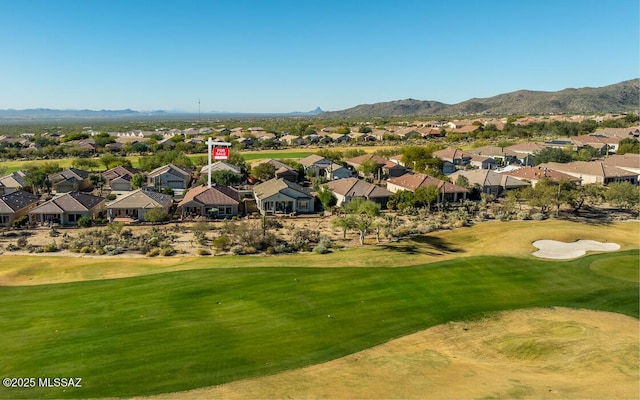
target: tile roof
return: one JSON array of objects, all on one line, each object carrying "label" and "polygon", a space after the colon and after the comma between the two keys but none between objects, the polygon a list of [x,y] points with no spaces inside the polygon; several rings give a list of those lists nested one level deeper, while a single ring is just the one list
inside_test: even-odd
[{"label": "tile roof", "polygon": [[123,196],[111,202],[107,206],[107,208],[140,208],[142,209],[166,207],[170,206],[172,202],[172,197],[173,196],[141,188],[123,195]]},{"label": "tile roof", "polygon": [[70,192],[63,195],[55,197],[30,211],[30,214],[52,213],[69,212],[84,212],[89,211],[94,208],[105,200],[103,197],[95,196],[80,192]]},{"label": "tile roof", "polygon": [[629,153],[622,155],[612,155],[602,160],[604,165],[613,166],[621,168],[629,168],[640,169],[640,154],[634,154]]},{"label": "tile roof", "polygon": [[295,191],[300,193],[301,197],[313,197],[308,190],[293,182],[280,178],[275,178],[255,186],[254,189],[254,193],[257,198],[262,199],[270,197],[286,189],[291,189]]},{"label": "tile roof", "polygon": [[0,178],[0,185],[5,187],[14,188],[21,188],[27,186],[25,178],[27,173],[23,171],[16,171],[12,173],[1,177]]},{"label": "tile roof", "polygon": [[191,178],[191,172],[186,169],[182,167],[179,167],[171,163],[166,165],[159,167],[155,169],[148,174],[149,178],[167,173],[169,173],[173,175],[180,176],[187,180]]},{"label": "tile roof", "polygon": [[389,197],[393,194],[386,189],[357,178],[354,177],[348,178],[331,181],[325,184],[329,189],[334,192],[344,196],[372,198]]},{"label": "tile roof", "polygon": [[499,186],[508,189],[510,189],[529,186],[529,184],[509,175],[498,173],[492,170],[477,169],[475,170],[461,170],[455,172],[449,176],[455,182],[458,176],[465,176],[471,185],[477,184],[483,187],[490,186]]},{"label": "tile roof", "polygon": [[389,179],[388,182],[410,191],[414,191],[420,187],[427,187],[433,185],[448,193],[459,192],[468,192],[468,190],[454,184],[423,174],[415,173],[417,174],[408,174],[408,173],[398,177]]},{"label": "tile roof", "polygon": [[19,190],[0,197],[0,213],[6,214],[10,214],[15,212],[35,203],[39,200],[39,197],[31,193]]},{"label": "tile roof", "polygon": [[532,181],[536,181],[546,177],[547,178],[553,181],[568,180],[576,183],[580,183],[581,179],[572,176],[556,170],[539,166],[533,167],[526,167],[502,173],[520,179],[526,179]]},{"label": "tile roof", "polygon": [[552,162],[538,165],[543,168],[545,167],[569,174],[591,175],[605,177],[623,177],[636,176],[638,175],[617,167],[604,164],[602,161],[592,161],[588,162],[584,161],[576,161],[568,163],[560,163]]},{"label": "tile roof", "polygon": [[196,202],[205,205],[237,205],[239,202],[239,193],[231,187],[219,185],[215,185],[210,188],[205,185],[201,185],[190,190],[186,193],[182,201],[177,205],[180,207],[191,202]]}]

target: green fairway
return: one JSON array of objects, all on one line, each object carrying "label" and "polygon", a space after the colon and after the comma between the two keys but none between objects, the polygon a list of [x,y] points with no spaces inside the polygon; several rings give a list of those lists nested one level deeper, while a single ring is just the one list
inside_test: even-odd
[{"label": "green fairway", "polygon": [[[487,312],[533,307],[562,306],[612,311],[638,318],[638,284],[615,276],[626,277],[637,264],[639,251],[632,251],[588,256],[574,261],[559,262],[503,257],[471,257],[406,268],[321,268],[291,267],[192,270],[119,279],[24,287],[0,287],[0,334],[3,351],[0,355],[1,377],[82,377],[82,388],[0,388],[0,398],[78,398],[140,395],[176,391],[219,384],[239,379],[264,375],[334,359],[410,333],[449,321],[476,318]],[[607,265],[607,275],[593,271],[592,266]]]}]

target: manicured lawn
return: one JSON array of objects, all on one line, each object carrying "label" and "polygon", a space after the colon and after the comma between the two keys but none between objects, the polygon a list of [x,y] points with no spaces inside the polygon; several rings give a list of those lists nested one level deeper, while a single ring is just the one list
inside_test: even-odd
[{"label": "manicured lawn", "polygon": [[[638,283],[611,277],[631,275],[631,269],[637,269],[638,250],[589,256],[573,261],[557,262],[507,257],[469,257],[404,268],[326,268],[284,267],[192,270],[118,279],[35,286],[0,287],[0,376],[5,377],[82,377],[83,388],[0,389],[0,398],[78,398],[140,395],[183,390],[268,374],[330,360],[446,321],[476,318],[487,312],[532,307],[562,306],[612,311],[638,318]],[[592,263],[607,266],[608,276],[591,270]],[[274,256],[274,263],[284,260]]]}]

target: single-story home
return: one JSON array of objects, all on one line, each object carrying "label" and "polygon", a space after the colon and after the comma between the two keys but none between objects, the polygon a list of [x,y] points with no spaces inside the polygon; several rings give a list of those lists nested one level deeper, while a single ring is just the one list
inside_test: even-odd
[{"label": "single-story home", "polygon": [[149,210],[156,209],[161,209],[168,213],[173,203],[173,199],[171,195],[160,193],[149,189],[141,188],[127,193],[116,199],[106,205],[108,219],[112,221],[118,218],[129,219],[135,221],[145,221],[145,215]]},{"label": "single-story home", "polygon": [[440,194],[437,202],[447,201],[448,202],[457,202],[467,199],[468,191],[467,189],[451,183],[430,176],[425,174],[410,174],[408,173],[399,177],[389,179],[387,182],[387,188],[390,192],[395,193],[401,190],[407,190],[413,192],[420,187],[434,186],[438,188]]},{"label": "single-story home", "polygon": [[336,206],[341,206],[346,204],[353,199],[358,198],[373,201],[381,205],[382,208],[386,208],[386,204],[393,193],[384,188],[354,177],[351,177],[328,182],[324,185],[336,196],[337,202]]},{"label": "single-story home", "polygon": [[125,166],[117,166],[102,173],[102,175],[105,180],[105,186],[115,191],[128,191],[132,190],[131,183],[132,178],[135,174],[139,174],[142,172],[136,168]]},{"label": "single-story home", "polygon": [[78,220],[82,217],[87,217],[94,219],[104,212],[105,206],[105,198],[75,191],[56,196],[56,197],[32,209],[28,213],[31,222],[43,224],[77,225]]},{"label": "single-story home", "polygon": [[57,193],[65,193],[84,190],[90,187],[91,183],[89,179],[90,172],[74,168],[69,168],[57,173],[49,174],[48,178],[53,190]]},{"label": "single-story home", "polygon": [[155,169],[147,175],[148,185],[157,189],[161,189],[167,187],[173,189],[184,189],[188,188],[192,178],[191,171],[186,168],[177,166],[171,163]]},{"label": "single-story home", "polygon": [[240,196],[238,191],[231,187],[219,185],[214,185],[208,188],[205,184],[189,190],[178,204],[178,208],[182,219],[200,216],[212,218],[223,218],[237,216],[240,212]]},{"label": "single-story home", "polygon": [[11,227],[14,221],[24,215],[27,215],[28,211],[34,208],[37,204],[39,200],[39,197],[31,193],[22,190],[18,190],[1,196],[0,199],[0,226],[5,227]]},{"label": "single-story home", "polygon": [[456,182],[459,176],[464,176],[467,180],[470,186],[475,186],[480,187],[483,193],[490,194],[497,196],[508,190],[517,189],[530,186],[530,184],[526,182],[505,174],[498,173],[492,170],[484,169],[476,169],[474,170],[459,170],[449,176],[452,181]]},{"label": "single-story home", "polygon": [[314,213],[314,208],[315,198],[308,189],[302,187],[296,183],[282,178],[275,178],[254,187],[254,196],[258,209],[263,213],[275,214],[276,213]]}]

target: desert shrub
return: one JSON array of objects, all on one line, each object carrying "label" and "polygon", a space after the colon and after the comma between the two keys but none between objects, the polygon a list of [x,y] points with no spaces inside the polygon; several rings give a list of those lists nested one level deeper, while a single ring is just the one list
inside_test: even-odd
[{"label": "desert shrub", "polygon": [[246,254],[253,254],[257,253],[257,249],[255,247],[251,246],[245,246],[247,247],[243,247],[243,253]]},{"label": "desert shrub", "polygon": [[111,193],[106,196],[106,200],[111,201],[116,200],[117,196],[115,195],[117,194]]},{"label": "desert shrub", "polygon": [[266,250],[265,251],[266,254],[271,255],[272,255],[276,253],[275,248],[272,246],[268,246]]},{"label": "desert shrub", "polygon": [[6,248],[7,251],[16,251],[20,249],[21,248],[16,245],[12,244],[8,244]]},{"label": "desert shrub", "polygon": [[291,251],[287,245],[288,244],[283,243],[273,246],[273,247],[276,254],[288,253]]},{"label": "desert shrub", "polygon": [[200,256],[207,256],[211,255],[211,252],[209,250],[200,248],[198,250],[197,248],[196,254]]},{"label": "desert shrub", "polygon": [[243,254],[243,250],[244,250],[243,246],[239,245],[234,245],[236,246],[232,246],[230,250],[234,255],[239,255]]},{"label": "desert shrub", "polygon": [[546,218],[545,214],[543,213],[535,213],[531,215],[531,218],[536,221],[538,221],[545,220]]},{"label": "desert shrub", "polygon": [[169,216],[168,212],[163,209],[159,208],[155,208],[148,210],[144,215],[144,220],[150,222],[157,222],[168,221],[170,218],[170,214]]},{"label": "desert shrub", "polygon": [[231,239],[228,237],[224,235],[222,235],[213,240],[212,243],[214,248],[220,251],[224,251],[228,249],[231,243]]},{"label": "desert shrub", "polygon": [[59,250],[59,249],[56,243],[54,242],[52,243],[47,244],[43,246],[42,247],[42,251],[45,252],[55,252]]},{"label": "desert shrub", "polygon": [[322,237],[320,238],[318,243],[313,250],[315,253],[320,254],[325,254],[330,252],[330,247],[331,249],[332,244],[331,240],[327,237]]},{"label": "desert shrub", "polygon": [[28,222],[29,221],[29,217],[26,215],[24,215],[20,217],[13,221],[13,226],[16,227],[21,227],[25,226]]},{"label": "desert shrub", "polygon": [[531,219],[529,212],[525,211],[521,211],[517,213],[517,218],[520,220],[527,220]]},{"label": "desert shrub", "polygon": [[56,228],[52,228],[49,232],[49,236],[51,237],[55,237],[59,236],[59,232]]},{"label": "desert shrub", "polygon": [[160,253],[160,249],[156,247],[150,249],[144,254],[148,257],[154,257],[159,255]]},{"label": "desert shrub", "polygon": [[84,254],[88,254],[93,252],[93,250],[92,248],[88,246],[81,247],[79,252]]},{"label": "desert shrub", "polygon": [[89,227],[92,225],[92,221],[90,217],[86,216],[83,216],[79,218],[77,222],[77,226],[80,227],[84,228]]},{"label": "desert shrub", "polygon": [[161,248],[159,254],[162,256],[171,256],[175,254],[176,253],[175,249],[171,246],[166,245]]},{"label": "desert shrub", "polygon": [[28,239],[25,237],[19,237],[16,242],[16,246],[19,248],[23,248],[27,246],[28,242]]}]

